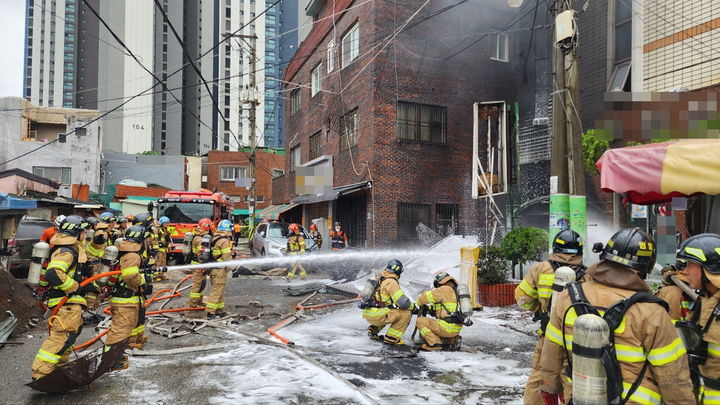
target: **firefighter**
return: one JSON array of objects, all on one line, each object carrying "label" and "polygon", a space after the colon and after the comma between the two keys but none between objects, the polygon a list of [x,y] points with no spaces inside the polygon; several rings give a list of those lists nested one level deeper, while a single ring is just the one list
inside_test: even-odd
[{"label": "firefighter", "polygon": [[[690,355],[691,372],[697,384],[698,400],[700,404],[715,404],[720,403],[720,324],[717,320],[717,312],[720,307],[720,235],[707,233],[693,236],[682,242],[678,250],[676,268],[682,269],[682,273],[687,279],[690,288],[701,291],[701,297],[693,309],[691,323],[696,334],[698,344],[688,348]],[[687,343],[693,339],[684,339]],[[686,329],[679,327],[679,332]],[[679,321],[676,325],[682,325]]]},{"label": "firefighter", "polygon": [[[133,226],[141,226],[144,230],[143,248],[140,252],[143,257],[145,266],[149,268],[155,267],[155,261],[156,247],[151,228],[154,221],[152,214],[148,212],[139,214],[133,217],[131,222]],[[132,333],[129,343],[129,347],[133,348],[142,349],[148,338],[144,335],[145,323],[145,308],[143,304],[140,308],[138,324]],[[157,277],[158,271],[147,276],[150,282]],[[153,288],[149,285],[143,292],[149,294],[147,290]],[[142,296],[142,300],[148,297]]]},{"label": "firefighter", "polygon": [[37,354],[31,367],[33,380],[38,379],[52,372],[56,367],[61,366],[69,361],[69,356],[77,337],[80,333],[83,325],[83,310],[87,305],[84,295],[89,292],[97,292],[97,288],[92,283],[85,286],[79,286],[80,275],[77,268],[81,246],[78,238],[81,234],[83,223],[82,217],[72,215],[63,219],[58,226],[58,231],[51,241],[52,246],[50,261],[43,275],[50,288],[47,303],[48,309],[54,309],[65,296],[69,297],[65,304],[60,308],[57,313],[48,320],[50,327],[49,337],[44,341]]},{"label": "firefighter", "polygon": [[[404,345],[403,335],[411,319],[413,304],[400,287],[399,278],[403,270],[403,264],[397,260],[390,260],[383,271],[376,290],[373,295],[373,305],[363,310],[363,318],[370,323],[367,331],[369,336],[375,340],[381,340],[388,345]],[[380,335],[381,330],[388,324],[390,325],[384,336]]]},{"label": "firefighter", "polygon": [[[563,266],[572,267],[576,272],[576,281],[582,281],[585,269],[582,263],[583,259],[583,241],[579,234],[571,230],[562,230],[554,237],[552,245],[552,253],[548,259],[533,266],[516,289],[514,293],[517,304],[523,309],[534,312],[534,321],[540,320],[540,326],[538,332],[539,338],[533,353],[531,372],[526,383],[524,393],[524,404],[529,405],[538,404],[542,402],[539,389],[542,382],[539,366],[540,356],[545,341],[544,336],[546,326],[550,316],[550,307],[555,270]],[[563,379],[565,394],[570,395],[571,387],[567,379]]]},{"label": "firefighter", "polygon": [[337,251],[346,249],[349,245],[348,244],[348,239],[346,233],[342,229],[341,222],[335,222],[334,226],[334,230],[330,232],[331,243],[331,247],[333,251]]},{"label": "firefighter", "polygon": [[[667,302],[669,306],[669,314],[673,322],[690,320],[691,316],[690,310],[693,299],[675,282],[687,284],[688,280],[686,276],[676,269],[674,265],[662,269],[662,283],[655,295]],[[674,282],[672,278],[676,280]]]},{"label": "firefighter", "polygon": [[[546,340],[541,354],[540,365],[543,382],[541,387],[543,403],[554,405],[563,400],[561,379],[563,364],[568,361],[569,351],[577,349],[573,346],[573,326],[577,319],[578,298],[583,295],[590,306],[604,310],[621,300],[643,292],[652,299],[644,279],[654,266],[656,254],[653,238],[637,228],[628,228],[615,233],[608,242],[600,255],[600,261],[587,270],[590,279],[581,284],[572,284],[557,295],[545,334]],[[655,302],[645,300],[637,302],[628,308],[612,336],[615,346],[620,375],[607,375],[608,382],[588,378],[585,382],[587,392],[600,392],[610,386],[611,378],[623,392],[620,396],[630,404],[695,404],[688,367],[686,352],[667,312]],[[601,362],[596,353],[590,352],[582,356]],[[600,336],[596,340],[600,342],[606,337]],[[598,385],[592,388],[593,381]]]},{"label": "firefighter", "polygon": [[116,216],[116,225],[114,226],[110,235],[110,244],[114,244],[117,239],[122,237],[127,229],[130,225],[130,220],[126,217],[120,216]]},{"label": "firefighter", "polygon": [[[110,330],[105,341],[106,350],[113,345],[128,339],[128,347],[142,349],[144,344],[141,333],[144,323],[144,295],[150,293],[152,287],[149,283],[151,279],[143,271],[146,266],[146,259],[142,253],[146,236],[146,230],[142,226],[134,225],[127,229],[123,240],[118,244],[120,275],[111,277],[108,284],[114,287],[110,301],[112,320]],[[112,370],[121,370],[128,367],[127,356],[113,366]]]},{"label": "firefighter", "polygon": [[[201,255],[203,247],[202,242],[204,236],[210,234],[212,222],[209,218],[202,218],[198,223],[194,231],[194,236],[191,245],[191,265],[203,263],[207,260],[202,259]],[[189,296],[188,307],[197,307],[201,306],[204,293],[205,281],[205,271],[202,269],[192,269],[193,281]]]},{"label": "firefighter", "polygon": [[[170,231],[167,227],[171,220],[166,216],[164,216],[159,219],[158,224],[158,250],[156,266],[160,267],[167,265],[167,259],[168,251],[171,246],[171,240]],[[166,273],[160,273],[161,275],[160,279],[163,280],[168,278]]]},{"label": "firefighter", "polygon": [[418,316],[416,320],[416,327],[425,343],[420,346],[421,350],[430,351],[447,349],[452,350],[459,348],[459,335],[463,325],[461,320],[452,315],[458,311],[458,299],[456,291],[458,282],[445,271],[435,273],[433,284],[434,289],[421,294],[416,300],[416,306],[414,312],[418,312],[425,306],[436,319],[431,319],[425,316]]},{"label": "firefighter", "polygon": [[87,250],[89,255],[98,260],[102,258],[104,252],[104,248],[109,245],[110,240],[110,236],[112,232],[111,225],[115,220],[115,216],[109,212],[103,212],[99,217],[99,222],[95,225],[93,238],[87,246]]},{"label": "firefighter", "polygon": [[[79,239],[81,249],[79,251],[79,267],[82,271],[83,279],[98,274],[100,267],[100,257],[90,254],[94,238],[94,228],[100,223],[98,218],[91,216],[83,219],[82,232]],[[88,292],[85,296],[87,304],[87,308],[93,312],[98,307],[97,296],[94,292]],[[86,320],[86,324],[96,323],[102,319],[99,315],[94,314]],[[93,230],[93,234],[86,237],[88,231]]]},{"label": "firefighter", "polygon": [[[217,268],[209,271],[211,285],[211,289],[206,304],[206,310],[207,318],[211,319],[225,316],[224,294],[227,281],[227,268]],[[232,223],[228,220],[221,220],[218,225],[215,233],[211,242],[211,261],[216,262],[223,262],[232,260]]]},{"label": "firefighter", "polygon": [[310,235],[313,240],[315,245],[317,248],[317,250],[320,250],[322,246],[323,241],[321,233],[318,231],[316,223],[312,223],[309,228],[310,232]]},{"label": "firefighter", "polygon": [[[306,251],[306,243],[305,238],[301,232],[298,224],[293,223],[288,226],[289,235],[287,241],[287,254],[292,256],[303,255]],[[288,282],[294,278],[297,270],[299,269],[299,276],[301,280],[305,280],[307,275],[306,271],[301,263],[298,259],[292,265],[291,269],[288,273],[286,279]]]}]

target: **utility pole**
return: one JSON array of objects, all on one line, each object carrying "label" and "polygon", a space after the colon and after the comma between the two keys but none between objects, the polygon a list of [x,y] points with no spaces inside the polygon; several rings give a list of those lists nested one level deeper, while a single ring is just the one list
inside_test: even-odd
[{"label": "utility pole", "polygon": [[555,26],[553,55],[553,93],[552,138],[551,169],[550,216],[549,227],[551,244],[555,234],[563,229],[572,228],[586,240],[586,205],[584,168],[582,154],[580,110],[579,63],[577,56],[577,28],[575,22],[575,0],[555,0]]},{"label": "utility pole", "polygon": [[[248,43],[250,50],[250,60],[249,83],[241,94],[241,102],[249,105],[250,143],[249,166],[249,178],[250,184],[248,200],[249,224],[249,229],[253,230],[255,225],[256,191],[256,149],[257,143],[256,132],[257,128],[256,123],[256,109],[259,103],[258,94],[256,87],[256,43],[257,35],[226,34],[226,36],[238,37],[247,43],[244,39],[249,39],[253,42]],[[238,144],[239,151],[244,147]]]}]

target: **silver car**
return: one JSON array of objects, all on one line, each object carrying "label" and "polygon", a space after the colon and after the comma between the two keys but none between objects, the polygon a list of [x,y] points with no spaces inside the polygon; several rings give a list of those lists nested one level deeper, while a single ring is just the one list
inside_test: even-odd
[{"label": "silver car", "polygon": [[[289,224],[273,222],[274,223],[262,223],[257,226],[251,241],[251,250],[252,256],[282,257],[286,254],[288,231]],[[306,251],[317,250],[317,247],[307,231],[300,225],[300,229],[306,240]]]}]

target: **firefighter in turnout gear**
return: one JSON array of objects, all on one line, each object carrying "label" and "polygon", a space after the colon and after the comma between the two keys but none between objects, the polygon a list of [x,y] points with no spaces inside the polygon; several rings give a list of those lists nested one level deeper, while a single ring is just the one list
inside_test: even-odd
[{"label": "firefighter in turnout gear", "polygon": [[442,271],[435,274],[433,284],[434,289],[422,293],[416,300],[418,311],[425,306],[436,319],[431,319],[425,316],[417,316],[416,321],[416,327],[425,343],[421,345],[419,349],[428,351],[448,349],[455,350],[459,347],[459,335],[463,325],[462,321],[452,315],[458,311],[457,281],[446,272]]},{"label": "firefighter in turnout gear", "polygon": [[[295,256],[303,254],[306,252],[306,242],[304,237],[301,232],[298,224],[294,223],[289,225],[288,229],[287,252],[288,255]],[[292,280],[295,276],[297,270],[299,269],[299,276],[301,280],[306,279],[306,271],[300,261],[295,261],[292,265],[291,269],[288,273],[286,279],[288,281]]]},{"label": "firefighter in turnout gear", "polygon": [[346,233],[342,229],[341,222],[335,222],[334,226],[334,230],[330,232],[331,243],[331,247],[333,251],[337,251],[345,249],[349,246],[348,243],[348,239]]},{"label": "firefighter in turnout gear", "polygon": [[[538,331],[539,338],[533,354],[531,372],[526,383],[524,393],[524,404],[529,405],[538,404],[542,402],[540,395],[540,386],[542,382],[539,365],[540,357],[545,340],[545,329],[550,316],[550,307],[555,274],[555,270],[562,266],[572,267],[576,272],[576,281],[584,281],[585,269],[582,262],[583,258],[583,241],[579,234],[571,230],[561,230],[553,240],[553,251],[548,260],[539,263],[532,267],[515,290],[514,294],[517,304],[524,309],[535,313],[534,320],[540,320],[540,327]],[[563,379],[565,395],[570,395],[571,387],[567,379]]]},{"label": "firefighter in turnout gear", "polygon": [[321,249],[323,243],[322,234],[318,231],[317,227],[318,226],[314,223],[309,226],[310,235],[314,242],[316,247],[317,247],[317,251]]},{"label": "firefighter in turnout gear", "polygon": [[[573,371],[583,376],[583,385],[575,383],[573,396],[608,395],[600,403],[655,404],[695,404],[686,351],[666,310],[667,304],[651,295],[644,279],[654,266],[656,254],[654,243],[651,237],[639,229],[622,229],[613,235],[600,254],[600,261],[588,269],[589,280],[581,284],[572,283],[556,297],[545,335],[546,339],[540,358],[543,404],[557,404],[562,398],[562,370],[571,355],[583,359],[582,363],[572,362]],[[583,346],[572,339],[575,326],[578,330],[578,339],[589,335],[588,329],[580,329],[579,323],[595,319],[589,309],[601,314],[607,312],[615,315],[613,319],[601,318],[600,322],[616,325],[609,328],[608,337],[598,328],[592,340],[600,344],[605,341],[614,342],[614,352],[609,345],[603,345],[599,350]],[[589,369],[580,366],[589,364],[605,368],[606,379],[586,377]],[[610,311],[617,308],[621,311]]]},{"label": "firefighter in turnout gear", "polygon": [[[204,236],[210,234],[212,222],[209,218],[202,218],[198,223],[194,231],[194,236],[191,245],[191,264],[199,264],[207,261],[200,258],[203,249],[202,242]],[[205,280],[205,271],[202,269],[196,269],[192,270],[193,280],[189,295],[188,307],[197,307],[201,306],[204,294]]]},{"label": "firefighter in turnout gear", "polygon": [[82,313],[87,304],[84,295],[89,292],[97,292],[96,287],[92,284],[80,288],[79,281],[81,276],[77,270],[81,246],[78,240],[82,230],[83,220],[80,216],[71,215],[62,220],[58,227],[58,231],[51,240],[52,245],[50,261],[45,271],[44,277],[50,288],[47,303],[48,308],[54,309],[65,296],[69,297],[64,306],[60,308],[57,314],[48,320],[50,327],[49,337],[42,344],[32,364],[32,379],[38,379],[52,372],[56,367],[61,366],[69,361],[69,356],[77,337],[80,333],[83,325]]},{"label": "firefighter in turnout gear", "polygon": [[[168,251],[171,246],[171,241],[170,232],[168,229],[168,225],[170,221],[169,217],[163,216],[158,221],[158,225],[156,235],[156,239],[158,247],[158,251],[156,261],[156,266],[161,267],[167,265],[167,259]],[[156,277],[156,281],[166,280],[169,278],[166,272],[160,272]]]},{"label": "firefighter in turnout gear", "polygon": [[[143,253],[146,230],[141,226],[133,225],[127,229],[124,238],[118,245],[119,253],[119,265],[121,274],[110,278],[108,284],[114,287],[110,301],[112,320],[110,330],[105,341],[106,350],[113,345],[128,339],[128,347],[141,349],[144,343],[142,339],[144,330],[144,295],[149,285],[150,278],[144,274],[143,269],[147,266]],[[112,368],[118,370],[128,368],[127,358],[125,358]]]},{"label": "firefighter in turnout gear", "polygon": [[720,323],[717,319],[717,313],[720,306],[720,235],[714,234],[699,234],[691,237],[681,243],[677,256],[676,268],[682,269],[690,287],[701,291],[701,297],[694,307],[690,322],[677,322],[676,326],[688,347],[690,358],[691,373],[696,386],[699,404],[720,404]]},{"label": "firefighter in turnout gear", "polygon": [[[211,289],[206,304],[206,311],[208,319],[225,316],[224,294],[227,281],[227,268],[217,268],[209,270]],[[210,245],[211,262],[223,262],[232,260],[232,223],[228,220],[222,220],[219,223]]]},{"label": "firefighter in turnout gear", "polygon": [[692,314],[690,309],[693,301],[688,295],[677,283],[682,283],[687,286],[688,280],[686,276],[677,270],[673,265],[664,269],[662,275],[662,283],[655,295],[667,302],[669,306],[669,314],[673,322],[690,320]]},{"label": "firefighter in turnout gear", "polygon": [[[402,338],[412,316],[413,304],[400,287],[399,278],[403,270],[403,264],[397,260],[391,260],[380,274],[380,279],[376,289],[372,296],[372,305],[363,309],[363,318],[370,323],[368,334],[373,340],[382,340],[385,344],[396,345],[404,345]],[[384,337],[379,333],[386,325],[390,325]]]},{"label": "firefighter in turnout gear", "polygon": [[110,227],[113,220],[115,220],[115,216],[109,212],[103,212],[99,218],[99,222],[95,225],[93,238],[87,246],[87,251],[89,255],[98,261],[102,258],[105,247],[109,245],[111,231]]}]

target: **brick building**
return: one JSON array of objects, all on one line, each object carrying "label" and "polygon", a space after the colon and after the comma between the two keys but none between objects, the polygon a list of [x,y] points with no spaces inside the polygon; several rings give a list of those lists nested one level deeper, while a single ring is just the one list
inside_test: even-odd
[{"label": "brick building", "polygon": [[[233,199],[235,209],[248,210],[247,197],[250,191],[244,186],[249,183],[249,147],[245,152],[239,151],[209,151],[207,157],[207,189],[225,193]],[[283,149],[259,148],[256,152],[256,208],[260,210],[272,204],[272,178],[281,175],[284,169],[284,153]]]},{"label": "brick building", "polygon": [[[452,3],[407,1],[355,3],[350,0],[315,1],[306,9],[316,13],[314,27],[286,69],[286,143],[285,174],[273,180],[273,202],[300,204],[288,217],[307,225],[316,218],[342,222],[350,238],[350,246],[367,246],[411,243],[417,238],[416,225],[422,223],[440,233],[474,233],[486,228],[485,200],[472,200],[471,191],[474,103],[498,100],[527,102],[521,110],[536,101],[519,89],[527,84],[527,30],[517,34],[508,29],[518,29],[532,14],[532,5],[521,10],[508,7],[506,0]],[[314,167],[332,171],[332,191],[299,195],[295,192],[296,172],[301,168]],[[504,195],[495,199],[504,208]],[[531,62],[529,69],[532,75],[535,65]]]}]

